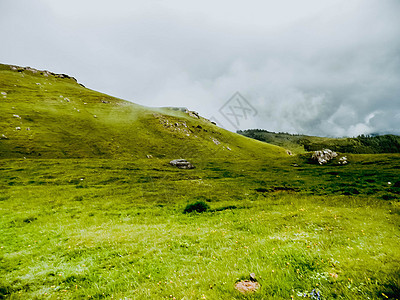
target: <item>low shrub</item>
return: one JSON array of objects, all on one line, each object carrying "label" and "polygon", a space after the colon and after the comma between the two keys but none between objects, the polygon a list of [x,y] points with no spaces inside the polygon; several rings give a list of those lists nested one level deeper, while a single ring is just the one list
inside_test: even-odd
[{"label": "low shrub", "polygon": [[196,212],[200,213],[205,212],[210,209],[210,207],[206,202],[202,201],[196,201],[198,202],[187,204],[183,212],[186,213]]}]

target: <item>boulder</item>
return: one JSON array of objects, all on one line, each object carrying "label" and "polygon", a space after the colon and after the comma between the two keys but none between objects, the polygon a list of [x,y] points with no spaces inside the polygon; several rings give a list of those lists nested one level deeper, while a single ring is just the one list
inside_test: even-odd
[{"label": "boulder", "polygon": [[257,291],[259,289],[260,285],[258,282],[254,281],[246,280],[242,280],[244,281],[237,282],[235,285],[235,289],[244,294],[252,293]]},{"label": "boulder", "polygon": [[181,169],[191,169],[195,168],[191,163],[184,159],[176,159],[171,161],[170,160],[170,164],[177,167]]},{"label": "boulder", "polygon": [[315,151],[312,156],[311,159],[317,162],[321,165],[325,164],[329,161],[338,156],[337,153],[329,149],[322,149],[324,150]]}]

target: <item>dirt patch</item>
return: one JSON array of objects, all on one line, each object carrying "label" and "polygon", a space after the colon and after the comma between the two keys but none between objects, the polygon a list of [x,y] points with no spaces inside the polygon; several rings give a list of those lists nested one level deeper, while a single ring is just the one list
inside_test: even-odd
[{"label": "dirt patch", "polygon": [[237,282],[235,285],[235,289],[236,289],[242,293],[246,294],[247,293],[252,293],[256,291],[260,286],[261,285],[257,282],[248,280],[242,280],[244,281]]}]

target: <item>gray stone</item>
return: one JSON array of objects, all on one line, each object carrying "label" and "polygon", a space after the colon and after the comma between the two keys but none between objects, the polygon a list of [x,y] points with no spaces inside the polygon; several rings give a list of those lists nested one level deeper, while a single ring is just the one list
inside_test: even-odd
[{"label": "gray stone", "polygon": [[170,160],[170,164],[177,167],[181,169],[191,169],[195,168],[191,163],[184,159],[176,159],[171,161]]}]

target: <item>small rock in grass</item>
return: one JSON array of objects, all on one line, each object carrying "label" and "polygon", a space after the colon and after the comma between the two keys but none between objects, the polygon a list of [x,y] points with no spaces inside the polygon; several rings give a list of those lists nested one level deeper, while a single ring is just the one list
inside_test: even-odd
[{"label": "small rock in grass", "polygon": [[217,139],[213,138],[211,138],[213,142],[217,145],[221,144]]},{"label": "small rock in grass", "polygon": [[170,164],[177,167],[181,169],[191,169],[195,168],[193,164],[184,159],[176,159],[171,161],[170,160]]},{"label": "small rock in grass", "polygon": [[237,282],[235,285],[235,289],[244,294],[251,293],[252,293],[258,290],[260,286],[259,282],[247,280],[242,280],[244,281]]}]

